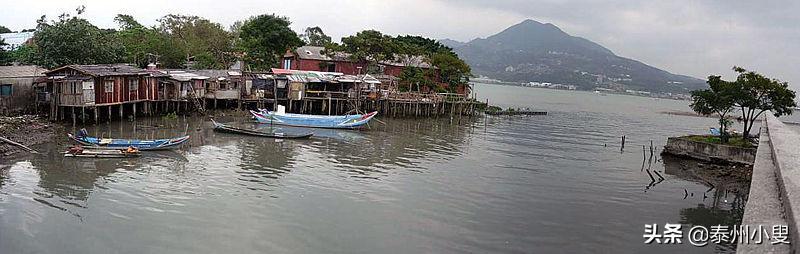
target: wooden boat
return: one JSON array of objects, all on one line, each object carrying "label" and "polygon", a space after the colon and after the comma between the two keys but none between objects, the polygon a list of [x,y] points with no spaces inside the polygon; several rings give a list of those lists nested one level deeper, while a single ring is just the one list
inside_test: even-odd
[{"label": "wooden boat", "polygon": [[69,138],[89,149],[124,149],[129,147],[133,147],[140,150],[164,150],[177,148],[184,143],[189,140],[190,136],[186,136],[174,138],[150,140],[124,139],[112,139],[89,137],[85,129],[81,129],[77,135],[67,134]]},{"label": "wooden boat", "polygon": [[94,158],[120,158],[137,157],[141,155],[138,149],[131,147],[123,149],[107,150],[86,150],[79,146],[69,148],[64,154],[64,157],[71,157]]},{"label": "wooden boat", "polygon": [[259,123],[279,124],[282,125],[304,127],[342,129],[357,129],[366,126],[371,119],[377,115],[377,111],[366,114],[343,115],[329,116],[319,115],[297,114],[277,112],[263,110],[256,112],[258,111],[249,111]]},{"label": "wooden boat", "polygon": [[297,135],[293,135],[285,133],[265,132],[261,131],[244,129],[226,125],[217,122],[212,119],[211,121],[214,125],[214,131],[239,134],[254,136],[273,138],[280,139],[305,139],[313,136],[313,133],[308,133]]}]

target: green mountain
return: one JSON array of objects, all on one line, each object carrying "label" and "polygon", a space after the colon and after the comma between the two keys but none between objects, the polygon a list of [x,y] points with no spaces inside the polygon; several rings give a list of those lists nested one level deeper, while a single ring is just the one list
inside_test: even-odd
[{"label": "green mountain", "polygon": [[554,25],[549,23],[545,24],[532,20],[531,19],[510,27],[499,33],[484,39],[476,39],[462,45],[455,43],[448,43],[472,68],[474,74],[507,81],[520,82],[545,82],[575,85],[582,89],[588,90],[598,86],[619,89],[641,90],[655,92],[674,92],[687,93],[692,90],[706,87],[704,81],[696,78],[671,73],[628,58],[617,56],[610,50],[598,44],[583,38],[569,35]]}]

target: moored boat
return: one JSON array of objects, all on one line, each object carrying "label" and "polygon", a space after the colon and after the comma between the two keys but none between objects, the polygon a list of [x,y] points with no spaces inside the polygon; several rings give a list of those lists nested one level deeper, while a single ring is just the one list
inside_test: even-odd
[{"label": "moored boat", "polygon": [[140,156],[139,150],[133,147],[123,148],[125,149],[103,150],[86,150],[79,145],[70,148],[64,153],[64,157],[70,157],[93,158],[121,158],[136,157]]},{"label": "moored boat", "polygon": [[294,134],[296,135],[280,132],[268,132],[253,130],[244,129],[231,126],[216,122],[217,121],[211,120],[214,125],[214,130],[220,132],[232,133],[253,136],[266,137],[280,139],[301,139],[310,138],[314,133]]},{"label": "moored boat", "polygon": [[283,125],[303,127],[342,129],[356,129],[361,128],[367,125],[369,121],[377,115],[377,111],[365,114],[343,115],[330,116],[320,115],[297,114],[269,111],[264,110],[256,111],[251,110],[250,112],[259,123],[278,124]]},{"label": "moored boat", "polygon": [[70,139],[84,146],[84,148],[95,149],[124,149],[129,147],[133,147],[140,150],[164,150],[179,148],[181,145],[189,140],[190,136],[185,136],[173,138],[149,140],[127,139],[98,138],[89,136],[85,129],[81,129],[76,136],[70,133],[67,134]]}]

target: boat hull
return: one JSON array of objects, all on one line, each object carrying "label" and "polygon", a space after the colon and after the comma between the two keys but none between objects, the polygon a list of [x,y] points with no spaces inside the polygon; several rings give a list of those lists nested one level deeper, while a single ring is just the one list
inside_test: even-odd
[{"label": "boat hull", "polygon": [[125,158],[138,157],[141,155],[138,153],[127,153],[122,151],[114,150],[103,150],[104,152],[96,152],[84,151],[80,153],[70,153],[68,152],[64,153],[64,157],[85,158]]},{"label": "boat hull", "polygon": [[238,134],[253,136],[273,138],[280,139],[306,139],[311,137],[314,133],[309,133],[298,135],[294,135],[283,133],[273,133],[259,131],[255,130],[251,130],[243,129],[225,125],[212,120],[215,127],[214,128],[215,131],[220,132]]},{"label": "boat hull", "polygon": [[275,124],[291,126],[318,128],[341,129],[358,129],[367,126],[368,122],[377,115],[377,111],[365,114],[334,116],[307,115],[303,114],[278,114],[274,112],[264,111],[259,112],[250,110],[250,112],[259,123]]},{"label": "boat hull", "polygon": [[140,150],[168,150],[177,148],[189,140],[190,136],[185,136],[176,138],[152,140],[140,140],[118,139],[102,139],[86,136],[78,137],[68,133],[68,137],[72,140],[84,146],[84,148],[95,149],[122,149],[130,147],[134,147]]}]

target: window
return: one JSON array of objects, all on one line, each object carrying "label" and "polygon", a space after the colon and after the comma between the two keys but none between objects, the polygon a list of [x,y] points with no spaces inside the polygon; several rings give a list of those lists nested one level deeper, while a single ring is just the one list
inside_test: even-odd
[{"label": "window", "polygon": [[284,69],[291,69],[292,60],[289,58],[285,59],[284,60]]},{"label": "window", "polygon": [[0,86],[0,96],[11,96],[12,94],[12,85],[10,84],[3,84],[1,85]]},{"label": "window", "polygon": [[82,89],[81,83],[80,83],[76,81],[71,81],[67,83],[67,87],[66,91],[70,92],[68,93],[71,94],[77,94],[81,93],[81,87]]},{"label": "window", "polygon": [[129,91],[137,91],[139,85],[138,78],[128,78],[128,85]]},{"label": "window", "polygon": [[108,80],[104,81],[104,91],[107,93],[113,93],[114,91],[114,81],[112,80]]}]

